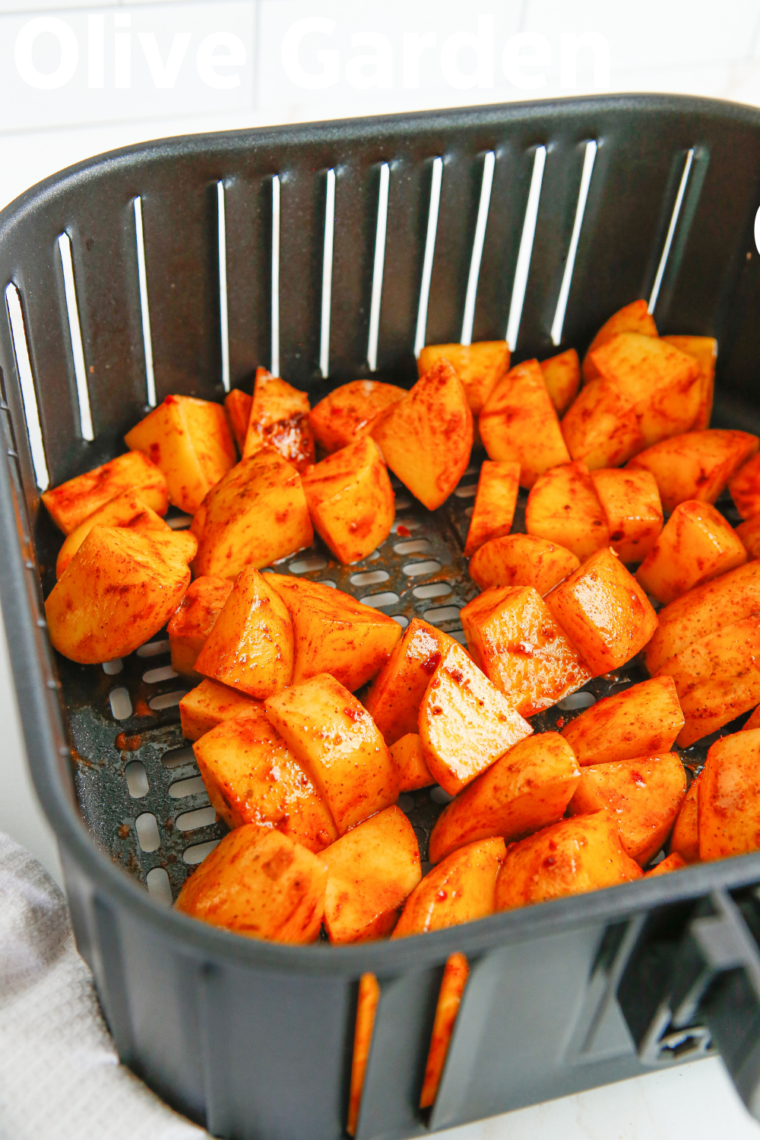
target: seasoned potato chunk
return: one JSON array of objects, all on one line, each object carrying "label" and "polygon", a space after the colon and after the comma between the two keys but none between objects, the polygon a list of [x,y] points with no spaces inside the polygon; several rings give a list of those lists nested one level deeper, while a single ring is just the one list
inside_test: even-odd
[{"label": "seasoned potato chunk", "polygon": [[366,557],[388,537],[393,523],[395,511],[394,493],[378,446],[370,436],[365,436],[303,472],[302,483],[313,525],[338,560],[344,563],[352,563]]},{"label": "seasoned potato chunk", "polygon": [[500,838],[487,838],[463,846],[448,856],[422,879],[406,901],[404,909],[392,935],[393,939],[442,929],[486,917],[494,912],[496,878],[505,854],[504,840]]},{"label": "seasoned potato chunk", "polygon": [[301,473],[309,465],[315,461],[314,443],[309,422],[310,403],[307,394],[296,389],[279,377],[274,377],[267,369],[259,367],[256,373],[253,395],[242,455],[244,459],[254,455],[266,448],[276,451]]},{"label": "seasoned potato chunk", "polygon": [[126,434],[125,441],[131,450],[144,452],[165,474],[170,503],[191,514],[195,513],[208,492],[236,462],[235,447],[223,407],[216,403],[178,395],[170,395]]},{"label": "seasoned potato chunk", "polygon": [[647,301],[637,300],[625,306],[606,321],[602,326],[591,343],[584,359],[582,369],[584,383],[589,383],[600,375],[593,362],[592,354],[595,350],[608,343],[623,332],[633,332],[652,337],[658,337],[658,332],[654,319],[648,311]]},{"label": "seasoned potato chunk", "polygon": [[460,953],[453,953],[447,960],[441,984],[436,1010],[420,1100],[420,1109],[429,1108],[435,1101],[460,1005],[469,974],[469,967],[466,957]]},{"label": "seasoned potato chunk", "polygon": [[415,733],[409,733],[402,737],[389,747],[399,778],[399,791],[403,792],[417,790],[431,785],[435,782],[426,764],[419,735]]},{"label": "seasoned potato chunk", "polygon": [[709,750],[705,767],[700,777],[698,795],[699,860],[706,861],[760,850],[760,730],[750,730],[724,737],[713,744]]},{"label": "seasoned potato chunk", "polygon": [[345,687],[354,692],[374,677],[385,665],[401,636],[400,628],[392,618],[342,592],[324,585],[291,576],[268,574],[265,578],[283,600],[291,615],[295,639],[294,684],[324,672],[329,672]]},{"label": "seasoned potato chunk", "polygon": [[364,1080],[372,1037],[376,1010],[380,995],[380,989],[376,976],[371,973],[366,973],[361,976],[359,985],[350,1086],[349,1105],[346,1128],[349,1135],[354,1136],[357,1128]]},{"label": "seasoned potato chunk", "polygon": [[572,348],[539,363],[547,389],[558,416],[562,416],[573,401],[577,395],[580,383],[580,363],[576,350]]},{"label": "seasoned potato chunk", "polygon": [[582,561],[609,544],[609,535],[605,515],[585,463],[571,463],[552,469],[538,479],[529,494],[525,515],[527,533],[564,547]]},{"label": "seasoned potato chunk", "polygon": [[530,360],[511,369],[492,391],[481,412],[478,422],[481,438],[490,459],[502,462],[517,462],[520,467],[520,485],[531,488],[538,477],[550,468],[571,461],[564,441],[555,409],[552,403],[538,361]]},{"label": "seasoned potato chunk", "polygon": [[473,415],[479,415],[491,392],[509,369],[510,351],[506,341],[490,341],[468,345],[454,344],[431,345],[423,347],[418,358],[418,372],[421,378],[439,361],[444,358],[453,366],[463,386]]},{"label": "seasoned potato chunk", "polygon": [[211,575],[233,579],[248,565],[260,568],[312,544],[313,532],[305,497],[298,472],[278,454],[270,450],[264,450],[249,458],[243,460],[213,487],[202,507],[202,526],[196,534],[200,543],[193,570],[196,575]]},{"label": "seasoned potato chunk", "polygon": [[656,480],[664,510],[670,514],[680,503],[690,500],[714,503],[737,471],[758,449],[758,437],[742,431],[713,429],[687,432],[662,441],[636,455],[629,463],[629,468],[648,470]]},{"label": "seasoned potato chunk", "polygon": [[150,538],[155,547],[159,549],[168,561],[179,561],[189,566],[196,556],[198,545],[197,540],[189,530],[175,530],[168,528],[160,530],[153,530],[145,532]]},{"label": "seasoned potato chunk", "polygon": [[486,460],[481,467],[477,492],[464,552],[466,557],[472,556],[486,542],[508,534],[511,528],[517,501],[520,469],[517,462],[494,462]]},{"label": "seasoned potato chunk", "polygon": [[672,832],[669,846],[671,854],[676,854],[683,859],[685,864],[699,862],[698,803],[699,781],[701,777],[697,776],[692,782],[683,800]]},{"label": "seasoned potato chunk", "polygon": [[755,454],[735,472],[728,481],[729,492],[739,513],[744,520],[754,519],[760,512],[760,454]]},{"label": "seasoned potato chunk", "polygon": [[200,673],[262,701],[280,691],[292,681],[295,650],[292,622],[286,605],[265,576],[252,567],[247,567],[238,577],[196,661],[196,669]]},{"label": "seasoned potato chunk", "polygon": [[591,678],[591,674],[535,589],[529,586],[493,588],[486,591],[462,609],[461,618],[470,654],[485,674],[504,695],[512,707],[523,716],[528,717],[549,707],[581,687]]},{"label": "seasoned potato chunk", "polygon": [[279,830],[316,853],[327,847],[339,836],[331,814],[310,780],[269,721],[262,705],[252,703],[248,708],[204,734],[194,745],[195,757],[212,805],[230,829],[250,823]]},{"label": "seasoned potato chunk", "polygon": [[692,426],[693,431],[702,430],[709,427],[712,412],[713,400],[714,377],[718,345],[718,341],[711,337],[683,335],[669,335],[660,338],[688,355],[693,356],[700,366],[700,377],[699,381],[700,395],[699,409]]},{"label": "seasoned potato chunk", "polygon": [[642,755],[663,753],[671,750],[684,723],[684,719],[672,677],[658,676],[601,700],[582,712],[562,729],[562,735],[572,748],[580,765],[595,765],[606,762],[632,759]]},{"label": "seasoned potato chunk", "polygon": [[128,491],[137,494],[144,505],[160,515],[165,515],[168,508],[167,483],[163,473],[150,459],[138,452],[129,452],[43,493],[41,498],[54,522],[65,534],[70,535],[89,517],[113,499]]},{"label": "seasoned potato chunk", "polygon": [[447,647],[456,644],[453,638],[418,618],[413,618],[365,697],[364,703],[388,744],[392,745],[402,737],[410,733],[417,733],[419,709],[428,684]]},{"label": "seasoned potato chunk", "polygon": [[568,811],[571,816],[584,815],[602,810],[606,810],[618,825],[624,850],[642,866],[646,865],[662,847],[674,823],[686,793],[686,774],[678,754],[672,752],[663,754],[584,767]]},{"label": "seasoned potato chunk", "polygon": [[742,523],[736,529],[736,533],[746,550],[750,560],[760,558],[760,513]]},{"label": "seasoned potato chunk", "polygon": [[437,821],[430,838],[430,860],[436,863],[464,845],[487,837],[500,836],[510,843],[561,819],[580,779],[580,771],[571,747],[557,733],[541,733],[519,742],[465,788],[446,808]]},{"label": "seasoned potato chunk", "polygon": [[478,549],[471,560],[469,568],[470,576],[482,590],[500,586],[532,586],[542,597],[577,569],[580,563],[575,554],[560,545],[534,535],[514,534],[491,540]]},{"label": "seasoned potato chunk", "polygon": [[747,559],[747,553],[740,538],[714,506],[698,501],[687,501],[677,507],[663,529],[656,543],[636,573],[637,580],[650,595],[666,605],[691,589],[743,565]]},{"label": "seasoned potato chunk", "polygon": [[59,579],[68,566],[74,554],[94,526],[123,527],[138,531],[158,531],[171,532],[171,529],[156,511],[146,505],[135,491],[130,490],[119,494],[90,515],[71,532],[63,543],[56,562],[56,575]]},{"label": "seasoned potato chunk", "polygon": [[183,697],[179,705],[183,738],[194,742],[225,720],[235,717],[253,705],[259,704],[245,694],[209,679],[204,679],[201,683]]},{"label": "seasoned potato chunk", "polygon": [[327,869],[323,861],[305,847],[278,831],[248,824],[230,832],[186,881],[175,903],[177,909],[198,919],[248,937],[287,943],[311,943],[317,938],[322,920]]},{"label": "seasoned potato chunk", "polygon": [[44,603],[51,642],[65,657],[83,664],[100,663],[129,655],[163,627],[179,603],[190,582],[190,570],[181,560],[171,557],[151,538],[151,532],[136,532],[128,529],[99,526],[92,529]]},{"label": "seasoned potato chunk", "polygon": [[754,711],[745,724],[743,729],[748,730],[760,727],[760,705]]},{"label": "seasoned potato chunk", "polygon": [[425,692],[419,712],[419,731],[425,759],[431,774],[446,791],[454,796],[519,740],[531,734],[532,729],[477,667],[459,644],[455,642],[445,650]]},{"label": "seasoned potato chunk", "polygon": [[329,453],[342,449],[369,432],[374,421],[379,414],[406,395],[405,390],[397,386],[370,380],[358,380],[336,387],[309,412],[309,421],[315,441],[325,451]]},{"label": "seasoned potato chunk", "polygon": [[391,755],[371,717],[355,697],[332,676],[322,674],[285,690],[265,702],[268,717],[297,759],[310,776],[320,794],[329,806],[339,832],[343,834],[354,825],[395,802],[398,795],[398,778]]},{"label": "seasoned potato chunk", "polygon": [[251,396],[239,389],[232,389],[225,398],[224,405],[232,433],[241,456],[243,451],[250,415],[252,400]]},{"label": "seasoned potato chunk", "polygon": [[547,596],[546,601],[555,618],[575,647],[594,676],[616,669],[634,657],[649,641],[657,627],[657,616],[643,591],[612,550],[604,549],[597,552],[570,577]]},{"label": "seasoned potato chunk", "polygon": [[636,410],[613,383],[604,380],[600,377],[587,384],[566,412],[561,427],[570,454],[575,461],[584,463],[591,469],[614,467],[624,462],[644,447],[644,436]]},{"label": "seasoned potato chunk", "polygon": [[653,877],[667,874],[682,869],[688,865],[679,854],[675,852],[664,858],[650,870],[645,873],[644,877]]},{"label": "seasoned potato chunk", "polygon": [[420,881],[421,871],[420,857],[416,835],[405,815],[395,806],[390,806],[349,831],[329,847],[322,856],[328,868],[324,919],[331,943],[346,943],[366,941],[384,937],[394,928],[401,906]]},{"label": "seasoned potato chunk", "polygon": [[402,399],[392,405],[376,422],[371,433],[380,447],[386,463],[412,494],[431,510],[440,506],[455,488],[469,462],[473,438],[472,415],[463,386],[453,368],[444,360],[439,360]]},{"label": "seasoned potato chunk", "polygon": [[560,821],[509,847],[497,880],[496,897],[496,911],[505,910],[613,886],[643,877],[642,869],[624,850],[616,823],[605,811]]},{"label": "seasoned potato chunk", "polygon": [[610,545],[623,562],[640,562],[647,556],[657,540],[663,527],[663,513],[657,484],[652,474],[645,470],[602,469],[591,472],[591,477],[605,516],[610,538]]},{"label": "seasoned potato chunk", "polygon": [[168,630],[171,653],[172,667],[179,674],[200,679],[200,675],[195,668],[195,664],[208,636],[232,589],[232,583],[225,579],[208,576],[202,576],[191,583],[168,625]]}]

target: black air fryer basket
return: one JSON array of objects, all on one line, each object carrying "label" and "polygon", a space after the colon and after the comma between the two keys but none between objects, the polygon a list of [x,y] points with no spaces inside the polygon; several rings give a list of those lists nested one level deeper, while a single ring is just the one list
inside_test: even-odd
[{"label": "black air fryer basket", "polygon": [[[358,978],[372,970],[381,987],[357,1136],[392,1140],[475,1120],[719,1049],[746,1103],[760,1117],[760,925],[760,853],[514,912],[423,937],[350,947],[276,945],[240,938],[177,914],[164,903],[221,833],[177,723],[180,681],[171,672],[164,633],[123,662],[78,667],[51,652],[42,609],[60,540],[40,504],[39,492],[122,452],[123,434],[157,401],[173,391],[218,400],[263,363],[318,399],[330,386],[370,375],[409,385],[419,344],[510,337],[517,360],[585,346],[609,314],[637,297],[652,298],[661,332],[716,336],[720,344],[715,424],[760,431],[760,262],[752,233],[760,198],[760,112],[726,103],[663,97],[622,97],[500,107],[174,139],[102,156],[48,179],[0,213],[2,423],[8,462],[0,464],[0,592],[34,784],[58,838],[78,945],[91,967],[121,1058],[168,1101],[222,1137],[263,1140],[332,1140],[344,1136]],[[338,567],[321,546],[288,559],[287,571],[335,584],[406,622],[416,613],[461,638],[458,611],[473,592],[461,551],[478,470],[472,466],[446,506],[430,514],[398,486],[395,532],[364,565]],[[466,953],[471,969],[436,1103],[428,1115],[417,1108],[443,963],[454,950]],[[438,805],[425,790],[402,800],[423,846]],[[643,678],[633,665],[588,686],[596,697]],[[704,743],[683,756],[693,769],[705,759]],[[561,709],[536,718],[539,728],[554,727]]]}]

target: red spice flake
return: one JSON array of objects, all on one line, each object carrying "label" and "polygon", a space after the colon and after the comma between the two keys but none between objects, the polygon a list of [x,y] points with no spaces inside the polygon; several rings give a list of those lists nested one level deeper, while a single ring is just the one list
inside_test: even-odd
[{"label": "red spice flake", "polygon": [[411,537],[411,531],[407,527],[402,524],[399,524],[396,529],[396,535],[403,537]]},{"label": "red spice flake", "polygon": [[119,733],[115,740],[115,746],[118,750],[131,752],[136,751],[142,746],[142,738],[140,734],[132,735],[127,735],[124,733]]},{"label": "red spice flake", "polygon": [[343,711],[344,713],[351,721],[356,722],[362,719],[364,709],[357,709],[350,707],[346,707]]},{"label": "red spice flake", "polygon": [[437,651],[434,651],[423,661],[420,664],[421,669],[430,675],[434,673],[440,662],[441,658],[441,653]]},{"label": "red spice flake", "polygon": [[138,699],[135,704],[134,713],[135,717],[154,717],[155,713],[150,709],[146,701],[142,699]]},{"label": "red spice flake", "polygon": [[119,836],[123,839],[127,839],[130,834],[130,827],[126,824],[122,824],[119,828]]},{"label": "red spice flake", "polygon": [[563,717],[559,717],[556,722],[556,726],[559,730],[564,727],[566,723],[566,719]]}]

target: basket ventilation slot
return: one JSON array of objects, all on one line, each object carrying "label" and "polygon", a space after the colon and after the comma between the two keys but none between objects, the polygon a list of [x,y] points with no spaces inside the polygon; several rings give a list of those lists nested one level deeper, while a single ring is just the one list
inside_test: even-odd
[{"label": "basket ventilation slot", "polygon": [[329,356],[332,286],[335,210],[335,200],[336,178],[334,169],[328,169],[326,176],[326,194],[322,286],[320,344],[320,368],[323,379],[329,375]]},{"label": "basket ventilation slot", "polygon": [[62,270],[70,340],[79,407],[80,429],[83,439],[89,442],[94,440],[90,401],[76,289],[71,242],[69,235],[64,232],[58,237],[58,246]]},{"label": "basket ventilation slot", "polygon": [[274,175],[272,182],[272,233],[271,268],[271,371],[274,376],[279,376],[280,370],[280,311],[279,306],[280,296],[280,224],[281,198],[280,179],[279,175]]},{"label": "basket ventilation slot", "polygon": [[165,869],[161,867],[153,867],[146,877],[146,883],[149,893],[153,900],[162,905],[171,906],[172,902],[172,894],[171,887],[168,875]]},{"label": "basket ventilation slot", "polygon": [[230,392],[230,369],[227,272],[225,190],[224,182],[220,179],[217,183],[217,221],[218,245],[219,301],[221,361],[221,371],[222,385],[225,392]]},{"label": "basket ventilation slot", "polygon": [[544,145],[536,148],[526,211],[521,237],[511,299],[506,336],[510,352],[514,352],[519,332],[534,242],[547,151]]},{"label": "basket ventilation slot", "polygon": [[390,170],[388,163],[381,163],[380,170],[379,195],[373,269],[367,357],[370,371],[377,371],[377,360],[380,316],[383,282],[387,228]]},{"label": "basket ventilation slot", "polygon": [[426,329],[431,282],[439,213],[443,168],[443,161],[441,157],[433,158],[429,212],[424,253],[417,322],[414,345],[414,353],[417,357],[425,343]]},{"label": "basket ventilation slot", "polygon": [[465,302],[461,339],[463,345],[471,345],[479,278],[495,168],[495,156],[493,150],[485,153],[480,198],[471,258]]},{"label": "basket ventilation slot", "polygon": [[136,253],[137,262],[139,295],[146,379],[146,398],[149,406],[154,407],[157,401],[156,394],[148,290],[142,205],[142,198],[138,195],[133,202],[135,225]]},{"label": "basket ventilation slot", "polygon": [[664,245],[648,304],[648,310],[650,314],[654,312],[671,249],[677,225],[692,167],[695,152],[693,147],[687,152],[679,186]]},{"label": "basket ventilation slot", "polygon": [[5,291],[6,304],[15,359],[21,390],[27,431],[37,486],[42,491],[46,490],[50,482],[40,420],[39,411],[20,296],[15,284],[9,283]]},{"label": "basket ventilation slot", "polygon": [[586,144],[579,192],[571,239],[556,309],[551,329],[552,345],[557,346],[561,344],[563,328],[578,246],[595,161],[598,147],[596,141],[590,140]]}]

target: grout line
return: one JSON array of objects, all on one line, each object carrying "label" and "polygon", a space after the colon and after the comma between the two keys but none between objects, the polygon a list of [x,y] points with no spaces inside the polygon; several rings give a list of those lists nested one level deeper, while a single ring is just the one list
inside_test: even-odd
[{"label": "grout line", "polygon": [[591,140],[586,143],[579,193],[571,238],[555,314],[551,329],[551,338],[554,346],[561,345],[563,328],[581,230],[598,146],[595,140]]},{"label": "grout line", "polygon": [[493,151],[489,151],[485,154],[479,204],[466,295],[461,336],[461,345],[471,345],[479,277],[495,167],[495,155]]}]

